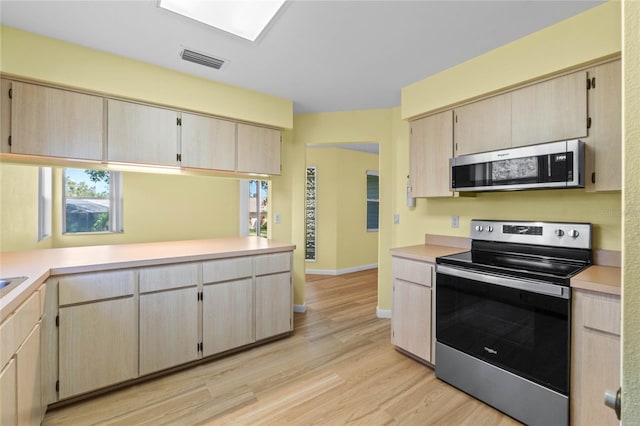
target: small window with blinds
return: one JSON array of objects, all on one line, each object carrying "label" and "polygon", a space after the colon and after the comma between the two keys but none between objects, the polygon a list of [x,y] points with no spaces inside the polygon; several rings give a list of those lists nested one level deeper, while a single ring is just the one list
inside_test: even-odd
[{"label": "small window with blinds", "polygon": [[379,227],[379,177],[377,171],[367,171],[366,175],[367,211],[366,220],[367,232],[377,232]]}]

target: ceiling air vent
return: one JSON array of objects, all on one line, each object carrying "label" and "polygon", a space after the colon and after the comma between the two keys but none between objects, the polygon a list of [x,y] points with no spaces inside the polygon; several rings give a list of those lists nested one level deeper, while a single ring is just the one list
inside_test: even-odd
[{"label": "ceiling air vent", "polygon": [[180,53],[180,55],[183,60],[191,62],[209,67],[219,70],[228,62],[223,59],[213,57],[187,49],[183,49]]}]

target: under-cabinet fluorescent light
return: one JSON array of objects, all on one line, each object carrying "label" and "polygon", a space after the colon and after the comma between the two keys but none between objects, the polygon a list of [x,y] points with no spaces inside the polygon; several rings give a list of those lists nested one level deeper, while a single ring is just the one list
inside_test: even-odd
[{"label": "under-cabinet fluorescent light", "polygon": [[180,174],[182,170],[178,167],[166,166],[150,166],[134,164],[127,163],[123,163],[109,162],[107,164],[107,168],[114,171],[137,172],[155,173],[170,174]]},{"label": "under-cabinet fluorescent light", "polygon": [[251,41],[255,41],[285,2],[285,0],[238,0],[234,1],[222,0],[159,0],[157,6],[236,35]]}]

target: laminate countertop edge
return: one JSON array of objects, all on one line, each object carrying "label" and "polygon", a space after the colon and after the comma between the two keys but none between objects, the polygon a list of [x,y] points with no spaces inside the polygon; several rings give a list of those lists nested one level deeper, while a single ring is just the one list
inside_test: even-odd
[{"label": "laminate countertop edge", "polygon": [[291,251],[295,250],[296,245],[255,237],[235,237],[211,239],[96,246],[44,249],[0,253],[0,276],[5,277],[25,276],[29,278],[0,297],[0,322],[4,321],[13,312],[25,301],[51,276],[79,273],[95,272],[119,269],[161,265],[174,263],[193,262]]},{"label": "laminate countertop edge", "polygon": [[621,295],[621,268],[608,266],[597,265],[593,265],[571,278],[571,288],[576,289],[587,290],[612,295]]},{"label": "laminate countertop edge", "polygon": [[464,252],[469,250],[463,248],[429,244],[421,244],[421,245],[393,248],[390,251],[391,255],[395,257],[399,257],[407,259],[435,263],[437,257],[449,255]]}]

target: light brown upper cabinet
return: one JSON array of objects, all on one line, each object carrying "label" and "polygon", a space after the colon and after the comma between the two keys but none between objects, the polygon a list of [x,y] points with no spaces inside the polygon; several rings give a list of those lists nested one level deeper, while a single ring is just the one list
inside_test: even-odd
[{"label": "light brown upper cabinet", "polygon": [[410,169],[411,193],[412,197],[435,197],[450,196],[454,195],[450,190],[450,181],[449,160],[453,155],[453,109],[410,122],[411,131],[410,138]]},{"label": "light brown upper cabinet", "polygon": [[12,83],[10,80],[0,79],[0,88],[1,92],[0,101],[0,153],[6,153],[10,152],[9,137],[11,134],[11,105],[10,92]]},{"label": "light brown upper cabinet", "polygon": [[588,137],[583,139],[586,144],[585,179],[585,191],[598,191],[621,190],[622,152],[621,107],[622,103],[621,92],[621,61],[617,60],[587,70],[589,79],[588,102],[591,121]]},{"label": "light brown upper cabinet", "polygon": [[108,104],[108,138],[107,157],[108,161],[166,166],[178,166],[178,113],[172,110],[109,99]]},{"label": "light brown upper cabinet", "polygon": [[511,92],[472,103],[455,109],[455,156],[511,148]]},{"label": "light brown upper cabinet", "polygon": [[585,70],[548,80],[512,91],[512,147],[562,140],[582,138],[587,137],[587,74]]},{"label": "light brown upper cabinet", "polygon": [[101,160],[103,152],[103,99],[95,96],[14,81],[11,85],[11,153],[93,160]]},{"label": "light brown upper cabinet", "polygon": [[280,157],[281,149],[281,132],[277,130],[239,123],[237,125],[237,172],[244,172],[277,175],[281,173]]},{"label": "light brown upper cabinet", "polygon": [[231,171],[235,171],[236,153],[236,123],[205,116],[186,113],[182,113],[181,122],[181,165],[185,167]]}]

